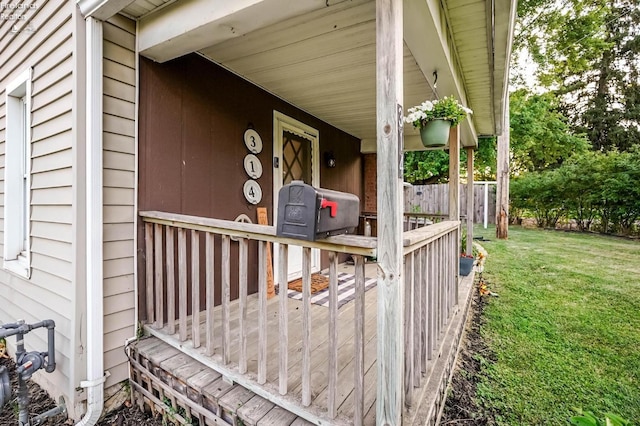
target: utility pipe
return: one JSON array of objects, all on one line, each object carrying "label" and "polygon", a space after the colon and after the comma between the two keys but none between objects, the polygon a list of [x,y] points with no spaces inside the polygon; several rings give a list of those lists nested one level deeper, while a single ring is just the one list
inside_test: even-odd
[{"label": "utility pipe", "polygon": [[104,373],[103,356],[103,222],[102,211],[103,207],[102,174],[102,94],[103,90],[102,85],[103,31],[102,22],[92,17],[86,17],[86,56],[87,60],[86,79],[86,172],[87,179],[86,190],[87,206],[86,210],[87,266],[86,270],[87,302],[87,364],[86,381],[81,382],[80,386],[87,389],[87,411],[77,426],[94,426],[102,414],[104,402],[104,383],[107,377]]}]

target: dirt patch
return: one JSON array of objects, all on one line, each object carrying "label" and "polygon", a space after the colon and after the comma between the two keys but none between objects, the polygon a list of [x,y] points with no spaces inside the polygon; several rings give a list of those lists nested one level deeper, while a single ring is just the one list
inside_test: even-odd
[{"label": "dirt patch", "polygon": [[[143,412],[136,406],[129,406],[123,405],[121,408],[109,414],[96,425],[101,426],[163,426],[162,418],[154,418],[148,413]],[[15,363],[10,359],[4,358],[0,358],[0,366],[5,366],[9,371],[12,394],[11,400],[7,402],[0,412],[0,426],[16,426],[18,422],[17,381],[17,376],[15,372]],[[56,407],[56,402],[42,389],[33,381],[29,380],[27,385],[29,392],[29,418],[36,415]],[[49,419],[41,424],[48,425],[68,425],[75,423],[67,420],[66,416],[58,415]]]},{"label": "dirt patch", "polygon": [[458,358],[441,420],[441,425],[467,425],[482,426],[495,424],[493,416],[476,403],[476,398],[477,385],[482,375],[480,359],[495,361],[495,358],[485,343],[480,333],[484,320],[483,311],[491,296],[480,296],[476,289],[473,296],[469,320],[466,325],[466,333],[462,342]]}]

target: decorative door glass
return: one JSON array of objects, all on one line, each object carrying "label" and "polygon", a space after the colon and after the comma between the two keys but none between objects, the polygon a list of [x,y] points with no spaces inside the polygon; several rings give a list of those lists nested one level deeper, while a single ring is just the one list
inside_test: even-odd
[{"label": "decorative door glass", "polygon": [[283,135],[282,165],[283,181],[283,185],[288,184],[295,180],[300,180],[307,184],[312,185],[312,168],[311,141],[299,135],[284,130]]}]

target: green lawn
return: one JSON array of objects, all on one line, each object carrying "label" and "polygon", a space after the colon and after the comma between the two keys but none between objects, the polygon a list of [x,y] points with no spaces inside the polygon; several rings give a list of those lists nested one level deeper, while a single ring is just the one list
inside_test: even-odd
[{"label": "green lawn", "polygon": [[511,226],[508,240],[495,240],[495,228],[486,229],[476,228],[476,234],[492,241],[481,243],[489,253],[484,275],[491,290],[499,294],[499,298],[492,298],[485,312],[486,323],[481,330],[497,361],[486,363],[478,389],[479,404],[493,410],[500,425],[567,425],[566,419],[573,414],[573,407],[618,414],[640,426],[640,242],[596,235],[525,229]]}]

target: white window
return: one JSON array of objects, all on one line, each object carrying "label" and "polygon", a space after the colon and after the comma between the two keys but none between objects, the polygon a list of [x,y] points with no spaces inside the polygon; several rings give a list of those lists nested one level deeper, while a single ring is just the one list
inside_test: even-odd
[{"label": "white window", "polygon": [[31,128],[30,124],[31,98],[31,69],[28,69],[8,85],[6,91],[5,171],[4,230],[4,268],[27,278],[30,276],[30,192],[31,162]]}]

